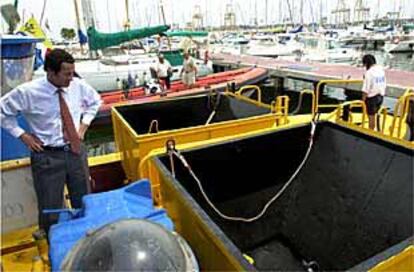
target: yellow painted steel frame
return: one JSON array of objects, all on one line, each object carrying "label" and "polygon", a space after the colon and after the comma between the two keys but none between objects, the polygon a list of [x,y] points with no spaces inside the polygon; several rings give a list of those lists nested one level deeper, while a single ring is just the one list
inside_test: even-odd
[{"label": "yellow painted steel frame", "polygon": [[312,96],[312,100],[311,111],[312,117],[314,117],[317,111],[316,107],[315,109],[316,103],[315,94],[313,90],[307,89],[300,91],[299,101],[300,101],[304,94],[308,94]]},{"label": "yellow painted steel frame", "polygon": [[235,92],[236,94],[241,96],[243,92],[245,92],[247,90],[255,90],[257,92],[258,102],[260,103],[262,102],[261,98],[262,96],[262,92],[259,86],[255,85],[246,85],[242,87],[236,92]]},{"label": "yellow painted steel frame", "polygon": [[[393,119],[391,127],[389,133],[390,136],[398,139],[402,139],[405,135],[402,135],[402,128],[404,123],[407,119],[408,114],[409,110],[409,101],[414,99],[414,93],[412,89],[408,88],[405,92],[404,95],[399,98],[395,106]],[[351,103],[339,105],[319,105],[319,99],[320,89],[323,84],[328,84],[332,85],[339,84],[358,84],[362,83],[362,80],[322,80],[318,82],[312,98],[312,116],[314,117],[320,108],[335,108],[338,110],[339,108],[342,113],[344,106],[348,105],[351,107],[355,107],[358,103],[363,109],[362,122],[362,126],[366,125],[365,124],[366,112],[366,107],[361,104],[366,104],[362,101],[360,101],[355,103]],[[388,116],[388,112],[386,108],[382,107],[379,112],[379,116],[382,116],[382,124],[380,132],[386,134],[387,132],[385,128],[386,120]],[[303,90],[300,95],[313,92],[310,90]],[[336,121],[341,122],[340,118],[337,118]],[[352,116],[350,116],[350,122],[352,122]]]},{"label": "yellow painted steel frame", "polygon": [[414,271],[414,246],[410,246],[405,249],[405,250],[394,256],[380,263],[373,268],[369,270],[370,272],[401,271]]},{"label": "yellow painted steel frame", "polygon": [[336,122],[339,123],[345,122],[346,123],[353,123],[352,120],[352,115],[350,115],[349,121],[344,121],[342,118],[343,110],[345,106],[349,106],[350,111],[351,110],[354,108],[358,107],[362,108],[362,116],[361,127],[364,127],[366,123],[366,119],[367,115],[366,105],[364,101],[358,100],[354,100],[356,101],[351,101],[345,102],[339,105],[337,110],[336,111]]},{"label": "yellow painted steel frame", "polygon": [[[242,87],[239,90],[234,93],[231,92],[227,90],[222,94],[229,96],[248,102],[260,107],[266,108],[273,112],[273,110],[272,105],[267,105],[269,104],[262,103],[261,96],[262,98],[262,91],[259,86],[253,85],[246,85]],[[247,91],[252,90],[257,92],[257,100],[252,99],[242,94]]]},{"label": "yellow painted steel frame", "polygon": [[[161,172],[161,192],[163,200],[163,207],[167,210],[168,214],[175,224],[176,231],[182,235],[185,240],[189,243],[196,256],[198,261],[202,266],[203,270],[208,271],[243,271],[244,268],[242,264],[228,249],[222,240],[215,233],[220,230],[213,231],[213,226],[207,220],[203,219],[206,215],[197,213],[195,204],[184,198],[181,190],[169,180],[171,176],[165,176]],[[250,265],[240,253],[240,260],[247,262],[243,265]],[[237,252],[237,250],[234,246],[234,251]]]},{"label": "yellow painted steel frame", "polygon": [[[391,128],[390,129],[390,135],[399,138],[404,137],[401,133],[402,127],[404,122],[406,122],[409,110],[410,103],[409,102],[414,100],[414,93],[412,89],[407,89],[404,94],[404,95],[399,98],[395,106],[394,111],[394,117]],[[395,134],[394,132],[396,132],[396,136]]]},{"label": "yellow painted steel frame", "polygon": [[[115,162],[120,160],[120,153],[116,152],[114,153],[109,154],[93,157],[89,157],[88,160],[88,166],[91,167],[98,165]],[[25,167],[30,165],[30,159],[28,158],[24,158],[20,159],[12,160],[0,162],[0,169],[2,172],[5,171],[9,171],[20,168]]]},{"label": "yellow painted steel frame", "polygon": [[[164,146],[166,141],[173,138],[178,144],[192,142],[197,142],[215,138],[219,138],[271,127],[288,123],[288,97],[281,97],[277,99],[274,105],[268,105],[244,96],[239,92],[235,94],[229,92],[225,92],[221,95],[229,96],[269,109],[269,114],[267,114],[213,124],[196,126],[192,127],[166,131],[161,131],[157,133],[147,134],[137,134],[120,114],[116,107],[112,108],[112,120],[116,144],[121,154],[121,161],[126,174],[130,181],[134,181],[138,179],[147,177],[145,172],[145,168],[139,168],[140,162],[151,150]],[[151,182],[154,199],[156,203],[160,202],[159,189],[159,183]],[[177,99],[191,99],[191,97],[182,97]],[[260,92],[260,88],[254,86],[254,89]],[[165,100],[156,103],[162,103],[169,102]]]},{"label": "yellow painted steel frame", "polygon": [[319,98],[321,86],[324,84],[329,85],[333,85],[338,84],[336,85],[343,84],[360,84],[364,81],[361,80],[349,79],[345,80],[323,80],[319,81],[317,85],[315,90],[315,94],[313,98],[314,100],[313,104],[314,106],[315,114],[316,114],[319,108],[328,107],[335,107],[338,105],[319,105]]}]

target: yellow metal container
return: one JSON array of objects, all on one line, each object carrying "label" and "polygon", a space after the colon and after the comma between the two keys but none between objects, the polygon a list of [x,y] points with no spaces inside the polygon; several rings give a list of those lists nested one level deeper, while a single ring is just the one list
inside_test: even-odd
[{"label": "yellow metal container", "polygon": [[[288,122],[287,116],[288,112],[288,99],[281,97],[272,105],[263,104],[260,100],[256,101],[239,94],[227,93],[221,94],[219,99],[216,95],[202,95],[172,99],[142,104],[116,107],[112,109],[112,118],[116,143],[121,155],[123,167],[129,180],[134,181],[140,178],[148,177],[147,169],[141,163],[151,150],[165,146],[168,140],[173,139],[178,144],[196,142],[225,137],[272,127]],[[152,182],[152,187],[154,198],[157,203],[160,201],[158,184]]]},{"label": "yellow metal container", "polygon": [[[410,220],[410,209],[406,200],[410,198],[409,181],[409,174],[404,172],[413,154],[412,146],[403,144],[395,138],[371,134],[369,130],[364,130],[343,124],[333,126],[334,131],[326,134],[322,142],[328,141],[337,154],[343,154],[337,161],[323,157],[333,150],[325,147],[311,151],[311,156],[318,156],[327,163],[326,168],[337,164],[342,165],[341,172],[350,176],[345,178],[351,184],[347,185],[340,180],[331,185],[309,187],[299,191],[311,196],[302,200],[300,195],[293,194],[291,201],[275,202],[270,209],[269,214],[279,214],[278,209],[291,205],[290,212],[269,222],[268,227],[262,226],[265,232],[281,227],[278,222],[288,217],[296,218],[295,213],[306,212],[318,197],[311,197],[317,191],[324,200],[315,206],[314,213],[307,213],[308,226],[298,219],[297,224],[290,222],[286,229],[308,229],[329,228],[307,241],[306,234],[300,232],[291,235],[289,239],[302,239],[309,248],[300,252],[317,251],[325,257],[317,257],[330,268],[349,269],[359,271],[413,271],[413,238],[412,229],[407,224]],[[306,129],[289,125],[269,130],[263,130],[240,135],[238,140],[230,139],[218,139],[192,144],[178,145],[177,149],[186,157],[192,170],[199,176],[207,193],[215,203],[225,203],[233,201],[235,190],[246,194],[257,191],[257,184],[268,178],[274,178],[277,184],[280,175],[286,177],[279,180],[283,185],[297,167],[285,163],[294,160],[299,164],[306,146],[286,131],[292,129],[301,130],[303,142],[307,140],[309,125]],[[149,179],[159,181],[162,200],[162,204],[176,224],[176,229],[192,246],[203,269],[208,270],[228,270],[239,271],[260,269],[256,267],[260,262],[254,252],[249,252],[249,246],[239,247],[256,236],[255,232],[250,232],[259,222],[248,223],[238,222],[232,227],[219,218],[205,202],[200,202],[203,198],[196,183],[182,166],[179,159],[175,158],[174,166],[171,165],[165,149],[151,151],[148,167]],[[380,155],[388,162],[388,167],[378,176],[374,173],[355,175],[347,171],[349,161],[348,154],[355,153],[351,160],[360,160],[360,156],[365,157],[373,150],[378,150],[377,158],[372,158],[369,164],[381,164]],[[340,174],[326,175],[315,162],[315,157],[309,164],[305,177],[317,176],[324,177],[329,181],[336,179],[344,179]],[[256,151],[250,151],[249,156],[243,153],[247,146],[260,141],[260,137],[268,137],[264,145]],[[241,203],[232,210],[225,209],[226,213],[235,216],[240,216],[246,207],[255,205]],[[279,152],[273,156],[267,155],[265,147],[272,148],[269,143],[277,143]],[[331,195],[339,197],[336,206],[325,208],[323,203],[330,203]],[[292,152],[288,154],[282,139],[294,142]],[[391,199],[387,196],[396,190],[400,190],[399,201]],[[203,149],[208,149],[214,160],[206,160],[203,156]],[[376,178],[383,179],[379,187],[363,187],[369,184],[374,185]],[[287,134],[271,140],[268,135],[279,132]],[[232,157],[236,162],[226,156],[230,151],[240,155]],[[351,257],[345,253],[350,250],[360,253]],[[369,150],[360,151],[356,145],[366,146]],[[326,209],[328,213],[319,215],[317,209]],[[343,235],[334,234],[335,230],[341,232],[341,227],[346,231]],[[338,218],[332,217],[331,210],[337,210]],[[361,201],[367,205],[363,210],[357,201]],[[357,215],[363,222],[352,222]],[[273,175],[263,175],[261,171],[273,172]],[[228,149],[221,151],[221,145],[228,145]],[[266,191],[258,195],[268,195],[267,200],[271,197]],[[238,234],[234,232],[229,234],[229,229],[237,230]],[[342,249],[332,247],[336,242]],[[296,209],[295,202],[303,203]],[[255,206],[264,206],[263,200]],[[289,157],[298,153],[300,158]],[[364,197],[369,197],[370,201],[366,203]],[[245,181],[244,176],[248,176],[249,182]],[[366,184],[360,183],[360,179],[365,180]],[[296,241],[296,246],[300,246],[301,242]],[[243,174],[233,174],[238,170]],[[225,184],[225,176],[230,184]],[[360,242],[360,237],[367,242]],[[354,213],[350,207],[357,209]],[[296,148],[302,144],[301,150]],[[284,173],[284,169],[291,174]],[[321,130],[327,130],[325,126]]]}]

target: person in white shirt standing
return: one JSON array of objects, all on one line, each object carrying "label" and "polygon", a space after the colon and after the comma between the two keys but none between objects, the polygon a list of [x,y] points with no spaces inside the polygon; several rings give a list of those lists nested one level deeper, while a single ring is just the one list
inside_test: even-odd
[{"label": "person in white shirt standing", "polygon": [[[98,93],[80,78],[74,78],[75,69],[74,58],[68,53],[61,49],[55,49],[46,55],[44,68],[47,73],[46,77],[37,79],[23,84],[3,96],[0,100],[0,117],[2,127],[14,136],[24,142],[31,152],[31,164],[34,186],[37,197],[39,217],[39,227],[48,235],[50,226],[57,222],[58,215],[54,213],[44,213],[44,209],[59,209],[63,207],[63,195],[65,182],[68,189],[72,207],[79,209],[82,205],[82,197],[89,192],[89,174],[87,162],[87,151],[82,141],[89,125],[96,115],[101,104],[101,99]],[[16,118],[18,114],[23,114],[32,131],[25,131],[18,124]]]},{"label": "person in white shirt standing", "polygon": [[193,59],[188,52],[185,52],[184,55],[183,65],[182,69],[180,73],[180,77],[181,77],[183,82],[186,86],[191,88],[195,85],[197,74],[197,68]]},{"label": "person in white shirt standing", "polygon": [[379,110],[382,104],[386,89],[386,80],[385,73],[384,69],[380,66],[376,64],[376,60],[374,56],[369,54],[363,56],[362,61],[363,64],[366,68],[366,72],[364,78],[362,90],[363,94],[363,99],[365,102],[369,119],[369,128],[375,130],[376,126],[375,117]]},{"label": "person in white shirt standing", "polygon": [[169,91],[171,87],[170,78],[172,74],[172,69],[171,65],[167,59],[166,61],[164,57],[161,53],[158,57],[159,61],[156,68],[157,76],[161,81],[165,90]]}]

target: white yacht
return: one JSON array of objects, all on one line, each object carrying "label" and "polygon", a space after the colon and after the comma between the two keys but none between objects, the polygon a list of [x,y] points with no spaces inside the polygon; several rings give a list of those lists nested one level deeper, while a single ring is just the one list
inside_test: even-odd
[{"label": "white yacht", "polygon": [[294,55],[298,51],[302,50],[303,46],[302,44],[296,41],[294,37],[297,34],[281,34],[277,36],[258,36],[252,37],[245,54],[256,56],[271,57],[290,56]]},{"label": "white yacht", "polygon": [[410,52],[414,52],[414,33],[412,33],[408,35],[395,36],[390,40],[385,43],[384,47],[384,51],[388,52],[389,53],[397,53]]},{"label": "white yacht", "polygon": [[346,48],[341,46],[336,39],[315,35],[310,35],[306,36],[302,36],[301,40],[304,44],[304,48],[299,57],[301,61],[311,61],[331,63],[347,63],[351,62],[356,61],[360,58],[360,53],[354,49],[350,48]]},{"label": "white yacht", "polygon": [[[150,68],[156,66],[158,58],[156,53],[147,53],[133,52],[136,54],[125,54],[125,52],[111,48],[106,51],[106,56],[96,60],[89,60],[76,62],[76,71],[78,75],[86,80],[92,87],[101,92],[116,90],[122,88],[122,84],[128,83],[129,87],[135,87],[143,84],[151,77]],[[173,67],[173,73],[172,80],[178,80],[182,65],[182,57],[180,51],[174,51],[164,52],[165,58],[168,59]],[[194,59],[198,69],[198,75],[202,76],[213,73],[211,60],[205,64],[203,60]],[[40,68],[34,72],[34,78],[44,76],[45,72]]]}]

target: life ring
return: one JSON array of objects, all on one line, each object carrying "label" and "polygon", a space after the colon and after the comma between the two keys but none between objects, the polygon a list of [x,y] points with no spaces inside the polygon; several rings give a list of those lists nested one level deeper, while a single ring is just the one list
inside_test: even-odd
[{"label": "life ring", "polygon": [[400,42],[400,38],[398,37],[394,37],[392,41],[394,44],[398,44]]}]

